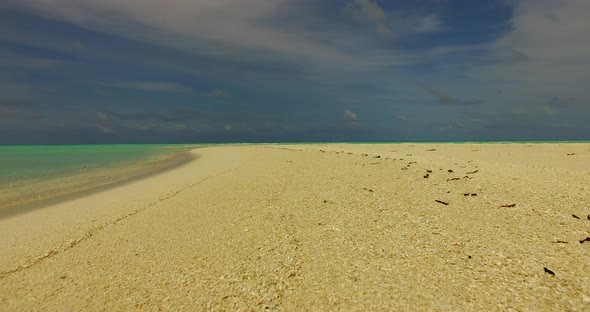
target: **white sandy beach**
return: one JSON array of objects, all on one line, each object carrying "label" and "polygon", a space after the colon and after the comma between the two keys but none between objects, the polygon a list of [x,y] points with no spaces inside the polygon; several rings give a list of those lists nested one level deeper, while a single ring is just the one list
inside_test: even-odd
[{"label": "white sandy beach", "polygon": [[459,310],[590,311],[590,241],[583,241],[590,236],[590,144],[333,144],[325,145],[276,145],[204,147],[193,151],[200,157],[188,164],[119,187],[6,218],[0,219],[0,311],[63,310],[306,310]]}]

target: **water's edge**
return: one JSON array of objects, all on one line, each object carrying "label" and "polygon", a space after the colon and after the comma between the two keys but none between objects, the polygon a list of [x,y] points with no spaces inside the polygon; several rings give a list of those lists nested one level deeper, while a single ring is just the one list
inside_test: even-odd
[{"label": "water's edge", "polygon": [[[177,168],[196,160],[199,157],[189,150],[183,152],[179,152],[172,156],[166,159],[162,165],[149,167],[143,170],[138,170],[129,175],[124,177],[118,176],[114,179],[106,182],[79,189],[74,189],[69,192],[52,196],[48,196],[38,200],[14,204],[6,207],[0,208],[0,219],[2,219],[44,208],[56,204],[112,189],[143,179],[156,175],[163,172]],[[197,149],[197,147],[191,149]]]}]

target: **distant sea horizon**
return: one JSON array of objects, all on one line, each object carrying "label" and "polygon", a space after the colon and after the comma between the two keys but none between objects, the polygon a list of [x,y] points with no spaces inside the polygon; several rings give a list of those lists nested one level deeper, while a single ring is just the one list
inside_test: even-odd
[{"label": "distant sea horizon", "polygon": [[160,142],[158,143],[54,143],[46,143],[0,144],[0,147],[19,146],[123,146],[121,145],[130,146],[159,146],[163,147],[168,146],[181,146],[194,147],[216,145],[242,145],[265,144],[395,144],[402,143],[419,144],[417,143],[426,144],[457,143],[457,144],[468,143],[590,143],[590,139],[586,140],[439,140],[391,141],[303,141],[269,141],[233,142],[193,142],[171,143]]}]

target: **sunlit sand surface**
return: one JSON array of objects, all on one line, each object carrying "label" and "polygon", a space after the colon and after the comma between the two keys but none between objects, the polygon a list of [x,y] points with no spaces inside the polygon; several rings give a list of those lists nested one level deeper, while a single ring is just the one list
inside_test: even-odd
[{"label": "sunlit sand surface", "polygon": [[332,144],[328,145],[269,145],[201,148],[193,151],[199,158],[180,167],[104,191],[0,219],[0,311],[57,310],[313,310],[471,310],[590,311],[590,175],[590,144]]}]

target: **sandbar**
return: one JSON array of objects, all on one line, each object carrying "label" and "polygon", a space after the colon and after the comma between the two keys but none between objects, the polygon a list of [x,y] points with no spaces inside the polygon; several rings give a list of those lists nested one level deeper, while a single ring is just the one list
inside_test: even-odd
[{"label": "sandbar", "polygon": [[479,311],[499,310],[546,311],[590,311],[590,144],[407,144],[336,144],[217,146],[194,149],[195,159],[177,167],[129,183],[0,219],[0,311],[60,310],[263,310],[312,311],[324,310]]}]

